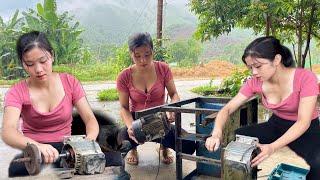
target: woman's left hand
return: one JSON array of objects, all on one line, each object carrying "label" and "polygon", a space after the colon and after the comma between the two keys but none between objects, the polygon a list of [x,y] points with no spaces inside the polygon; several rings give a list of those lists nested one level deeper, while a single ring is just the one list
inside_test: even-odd
[{"label": "woman's left hand", "polygon": [[94,140],[95,142],[96,138],[94,136],[90,135],[86,135],[86,139],[91,141]]},{"label": "woman's left hand", "polygon": [[168,122],[171,123],[175,121],[175,113],[173,112],[166,112],[167,118],[168,118]]},{"label": "woman's left hand", "polygon": [[259,164],[273,154],[275,150],[274,149],[271,144],[259,144],[258,142],[257,147],[260,148],[261,152],[251,161],[251,167],[257,166]]}]

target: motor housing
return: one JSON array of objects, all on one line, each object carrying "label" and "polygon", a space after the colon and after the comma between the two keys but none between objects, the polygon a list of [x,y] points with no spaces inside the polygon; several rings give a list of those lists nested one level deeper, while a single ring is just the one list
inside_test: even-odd
[{"label": "motor housing", "polygon": [[149,142],[150,141],[163,137],[169,133],[169,123],[165,112],[158,112],[154,114],[150,114],[143,116],[136,120],[132,123],[132,127],[134,134],[135,137],[139,143]]},{"label": "motor housing", "polygon": [[64,145],[62,149],[62,153],[70,154],[65,158],[61,158],[61,163],[64,168],[74,168],[77,174],[99,174],[104,172],[105,166],[105,156],[97,142],[92,140],[92,141],[85,139],[85,135],[75,135],[73,136],[65,137],[64,140]]},{"label": "motor housing", "polygon": [[223,179],[249,180],[253,179],[257,179],[257,167],[251,167],[251,160],[257,156],[260,152],[260,150],[257,146],[258,141],[259,142],[258,138],[240,135],[236,135],[236,137],[235,141],[230,142],[224,150],[223,153],[222,167],[223,173]]}]

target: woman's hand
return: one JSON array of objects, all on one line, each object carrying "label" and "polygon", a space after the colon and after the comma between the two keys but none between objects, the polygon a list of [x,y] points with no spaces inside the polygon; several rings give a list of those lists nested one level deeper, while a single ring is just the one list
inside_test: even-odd
[{"label": "woman's hand", "polygon": [[257,147],[259,147],[261,151],[251,162],[251,167],[257,166],[259,164],[273,154],[275,150],[274,149],[271,144],[259,144],[258,142]]},{"label": "woman's hand", "polygon": [[129,126],[127,129],[128,134],[130,139],[131,139],[137,143],[138,144],[140,144],[135,137],[134,134],[132,127],[133,126]]},{"label": "woman's hand", "polygon": [[175,113],[173,112],[166,112],[167,118],[169,123],[173,123],[175,120]]},{"label": "woman's hand", "polygon": [[52,146],[49,144],[43,144],[39,143],[35,145],[38,147],[38,148],[40,152],[43,157],[43,158],[44,163],[48,163],[47,164],[55,162],[59,157],[59,153],[57,149],[56,149]]},{"label": "woman's hand", "polygon": [[94,135],[87,135],[85,138],[90,141],[93,141],[91,140],[96,141],[96,139]]},{"label": "woman's hand", "polygon": [[208,150],[211,151],[216,151],[219,147],[221,143],[222,132],[220,131],[218,132],[217,130],[215,133],[214,131],[210,137],[206,139],[205,145]]}]

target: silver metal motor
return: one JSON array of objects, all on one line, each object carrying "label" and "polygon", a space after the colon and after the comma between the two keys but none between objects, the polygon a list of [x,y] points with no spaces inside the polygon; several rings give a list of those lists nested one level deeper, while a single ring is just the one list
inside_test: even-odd
[{"label": "silver metal motor", "polygon": [[254,137],[244,136],[240,135],[236,135],[236,140],[229,143],[225,149],[224,152],[222,164],[223,164],[223,179],[234,179],[238,180],[257,179],[257,167],[252,168],[251,165],[251,160],[255,157],[260,153],[260,149],[257,147],[257,143],[259,142],[258,138]]},{"label": "silver metal motor", "polygon": [[103,173],[105,168],[105,156],[97,142],[87,140],[84,135],[74,135],[76,136],[65,137],[64,141],[64,145],[62,149],[62,153],[66,153],[70,154],[65,158],[62,158],[61,163],[64,168],[74,168],[77,174],[90,174]]},{"label": "silver metal motor", "polygon": [[143,143],[147,141],[151,141],[165,136],[169,131],[169,125],[167,117],[165,112],[157,112],[157,113],[144,116],[138,119],[133,122],[132,127],[135,137],[139,143]]}]

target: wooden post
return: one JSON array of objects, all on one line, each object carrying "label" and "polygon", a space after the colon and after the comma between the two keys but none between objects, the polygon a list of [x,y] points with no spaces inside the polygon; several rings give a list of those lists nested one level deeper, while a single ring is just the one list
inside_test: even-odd
[{"label": "wooden post", "polygon": [[158,0],[157,13],[157,38],[160,48],[162,45],[162,41],[161,43],[162,37],[162,29],[163,13],[163,0]]}]

